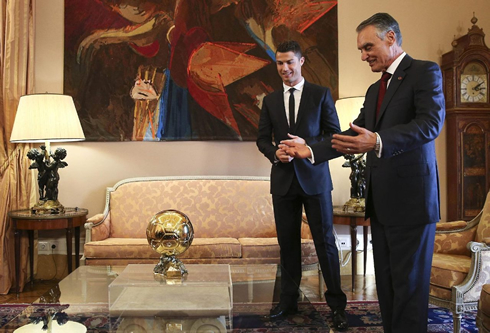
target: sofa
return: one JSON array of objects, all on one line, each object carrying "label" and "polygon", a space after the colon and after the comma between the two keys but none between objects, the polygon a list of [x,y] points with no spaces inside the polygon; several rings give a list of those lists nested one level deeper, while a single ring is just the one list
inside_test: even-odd
[{"label": "sofa", "polygon": [[[158,263],[160,255],[151,249],[146,238],[146,229],[151,218],[158,212],[168,209],[176,209],[187,215],[192,223],[194,231],[194,239],[188,250],[177,257],[185,264],[241,264],[280,263],[279,248],[277,241],[271,196],[269,190],[269,177],[259,177],[188,176],[190,177],[158,177],[125,179],[106,189],[106,199],[104,212],[90,217],[85,225],[86,235],[83,259],[86,265],[122,265],[144,263]],[[306,221],[302,225],[302,263],[305,270],[318,269],[318,260],[309,228]]]}]

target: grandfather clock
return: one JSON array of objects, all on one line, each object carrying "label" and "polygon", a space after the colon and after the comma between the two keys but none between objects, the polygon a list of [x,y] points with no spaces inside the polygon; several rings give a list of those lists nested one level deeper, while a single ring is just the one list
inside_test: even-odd
[{"label": "grandfather clock", "polygon": [[447,160],[447,186],[448,190],[447,199],[447,214],[448,220],[469,220],[476,216],[482,208],[487,194],[490,188],[490,104],[488,88],[490,65],[490,50],[485,44],[483,30],[476,25],[477,19],[474,15],[471,21],[472,25],[467,34],[456,39],[452,43],[453,49],[442,56],[441,68],[443,73],[444,91],[446,102]]}]

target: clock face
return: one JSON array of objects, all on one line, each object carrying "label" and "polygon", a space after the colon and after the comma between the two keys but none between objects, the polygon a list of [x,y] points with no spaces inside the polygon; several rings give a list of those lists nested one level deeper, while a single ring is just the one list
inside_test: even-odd
[{"label": "clock face", "polygon": [[488,87],[487,76],[484,74],[461,74],[461,102],[466,103],[486,103],[488,100]]}]

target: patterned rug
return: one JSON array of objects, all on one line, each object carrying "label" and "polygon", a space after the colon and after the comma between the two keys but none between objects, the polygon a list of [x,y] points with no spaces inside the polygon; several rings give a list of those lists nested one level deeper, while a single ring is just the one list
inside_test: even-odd
[{"label": "patterned rug", "polygon": [[[329,308],[323,303],[315,304],[299,304],[299,314],[281,320],[269,321],[264,317],[271,305],[239,305],[234,307],[233,328],[232,333],[312,332],[323,333],[331,332],[328,327],[332,325]],[[348,302],[347,311],[350,328],[347,332],[383,332],[378,303],[374,302]],[[102,333],[116,332],[125,321],[120,318],[111,318],[107,314],[97,313],[85,313],[71,313],[66,319],[81,323],[87,327],[89,333],[93,332]],[[7,328],[13,325],[8,323],[13,320],[18,325],[24,325],[31,322],[27,315],[21,313],[30,306],[26,304],[0,304],[0,328]],[[452,313],[445,309],[430,306],[429,315],[428,332],[437,333],[443,333],[452,332]],[[478,332],[475,322],[476,312],[464,313],[461,332],[466,333]],[[43,307],[29,307],[29,313],[42,312]],[[155,327],[155,322],[152,318],[152,326]],[[150,322],[142,318],[142,321]],[[62,309],[68,307],[64,305]]]},{"label": "patterned rug", "polygon": [[[374,301],[372,302],[349,302],[346,311],[347,311],[350,328],[347,332],[383,332],[380,312],[378,302]],[[453,324],[452,314],[449,310],[429,305],[428,332],[437,333],[444,333],[453,332]],[[476,311],[465,313],[462,320],[461,333],[471,333],[478,332],[475,321],[476,317]],[[324,304],[314,304],[317,311],[327,316],[327,322],[332,325],[329,308]]]},{"label": "patterned rug", "polygon": [[23,310],[27,308],[28,304],[0,304],[0,328],[4,327],[6,324],[22,313]]}]

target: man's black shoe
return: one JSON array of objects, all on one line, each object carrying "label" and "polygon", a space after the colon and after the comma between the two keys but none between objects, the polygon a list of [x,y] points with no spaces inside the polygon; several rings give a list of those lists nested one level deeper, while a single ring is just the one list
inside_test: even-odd
[{"label": "man's black shoe", "polygon": [[340,331],[344,331],[348,329],[348,323],[346,313],[344,309],[336,309],[338,310],[333,310],[333,312],[332,316],[334,328]]},{"label": "man's black shoe", "polygon": [[280,303],[270,310],[269,318],[272,319],[277,319],[281,317],[285,317],[289,315],[294,314],[298,312],[298,309],[297,304],[293,305],[289,305],[287,306]]}]

